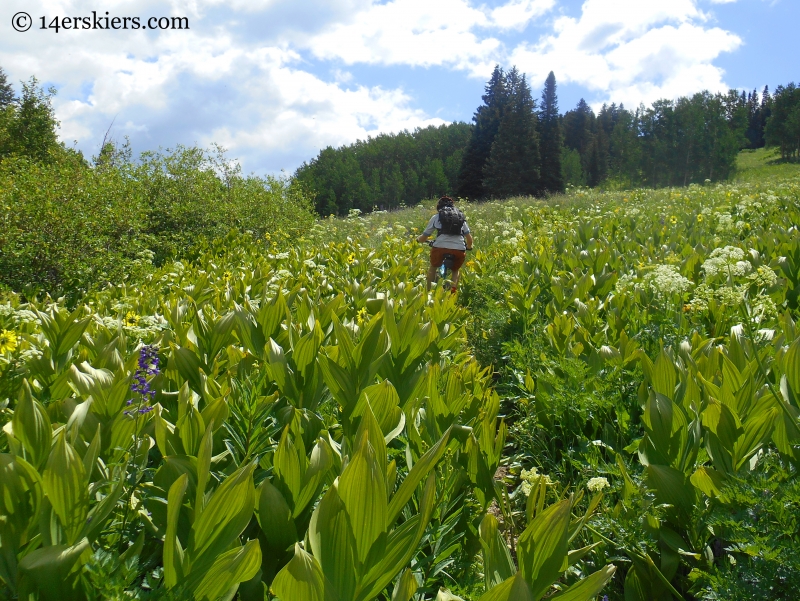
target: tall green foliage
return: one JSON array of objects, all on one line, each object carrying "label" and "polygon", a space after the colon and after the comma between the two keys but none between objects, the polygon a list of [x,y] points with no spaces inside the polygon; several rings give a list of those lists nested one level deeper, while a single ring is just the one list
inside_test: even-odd
[{"label": "tall green foliage", "polygon": [[2,109],[9,105],[16,98],[12,87],[7,78],[5,71],[0,66],[0,109]]},{"label": "tall green foliage", "polygon": [[545,82],[539,114],[540,144],[540,183],[542,191],[555,192],[561,192],[564,188],[564,179],[562,175],[562,136],[558,106],[556,78],[552,70]]},{"label": "tall green foliage", "polygon": [[55,119],[51,101],[56,92],[55,88],[44,89],[40,87],[36,78],[32,78],[22,85],[22,95],[18,101],[13,101],[13,93],[9,87],[0,85],[0,161],[10,156],[20,156],[39,162],[48,162],[54,159],[54,155],[63,153],[64,149],[57,138],[58,123]]},{"label": "tall green foliage", "polygon": [[384,209],[396,208],[402,204],[414,204],[420,200],[454,192],[463,152],[470,134],[470,126],[462,122],[437,127],[433,126],[411,132],[404,131],[398,134],[385,134],[336,149],[329,147],[322,150],[316,158],[298,168],[295,178],[314,194],[316,211],[321,215],[345,215],[353,208],[367,213],[376,207]]},{"label": "tall green foliage", "polygon": [[769,147],[778,147],[784,159],[795,159],[800,158],[800,89],[793,82],[784,87],[780,85],[776,90],[770,105],[771,113],[766,125],[766,142]]},{"label": "tall green foliage", "polygon": [[274,178],[244,177],[220,155],[195,148],[179,148],[173,152],[145,154],[140,162],[115,164],[111,159],[92,168],[72,153],[62,154],[46,164],[15,156],[0,162],[0,285],[34,296],[39,292],[76,297],[86,290],[149,269],[150,264],[187,256],[201,240],[225,236],[230,230],[247,231],[258,237],[268,233],[298,234],[312,225],[313,217],[301,185]]},{"label": "tall green foliage", "polygon": [[484,169],[491,153],[491,148],[500,126],[507,102],[506,76],[502,68],[496,65],[490,79],[485,86],[485,92],[482,98],[483,104],[477,108],[473,118],[474,125],[459,171],[457,192],[460,197],[476,199],[485,197],[486,193],[483,183]]},{"label": "tall green foliage", "polygon": [[525,77],[513,68],[506,74],[505,81],[506,107],[501,117],[497,134],[493,140],[489,157],[484,167],[482,184],[485,195],[495,197],[524,196],[536,194],[540,188],[540,157],[535,104]]}]

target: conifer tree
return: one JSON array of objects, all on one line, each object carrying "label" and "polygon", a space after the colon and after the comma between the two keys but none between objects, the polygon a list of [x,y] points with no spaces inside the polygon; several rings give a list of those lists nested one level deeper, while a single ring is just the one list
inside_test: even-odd
[{"label": "conifer tree", "polygon": [[558,106],[556,78],[552,70],[547,77],[542,95],[542,102],[539,114],[541,165],[540,178],[542,190],[550,192],[560,192],[564,190],[564,182],[562,174],[561,159],[562,139]]},{"label": "conifer tree", "polygon": [[511,68],[506,77],[506,90],[508,101],[492,146],[489,158],[484,169],[483,188],[486,195],[500,198],[521,195],[534,195],[540,190],[539,172],[540,162],[535,102],[524,75],[520,76],[516,68]]},{"label": "conifer tree", "polygon": [[7,81],[7,76],[1,66],[0,69],[0,109],[4,108],[13,102],[15,98],[11,84]]},{"label": "conifer tree", "polygon": [[471,137],[463,158],[459,174],[459,183],[456,194],[461,197],[475,199],[483,198],[486,194],[483,183],[483,177],[484,169],[489,157],[494,139],[497,134],[507,101],[507,95],[506,76],[502,68],[496,65],[490,79],[486,84],[485,93],[482,97],[483,103],[476,111],[473,118],[474,126]]}]

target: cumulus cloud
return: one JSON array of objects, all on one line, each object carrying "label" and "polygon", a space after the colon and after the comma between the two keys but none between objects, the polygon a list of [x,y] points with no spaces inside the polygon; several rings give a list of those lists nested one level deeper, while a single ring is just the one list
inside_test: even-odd
[{"label": "cumulus cloud", "polygon": [[510,61],[529,74],[534,81],[544,80],[549,70],[554,70],[562,83],[577,83],[596,93],[598,101],[610,100],[632,104],[651,101],[664,97],[671,98],[707,89],[714,91],[725,89],[722,70],[711,63],[722,53],[733,51],[743,43],[738,36],[716,27],[706,27],[708,18],[692,0],[585,0],[580,18],[560,17],[555,21],[552,33],[533,43],[522,43],[511,52]]},{"label": "cumulus cloud", "polygon": [[[15,81],[34,74],[59,88],[56,108],[65,141],[77,140],[86,153],[94,153],[111,121],[114,136],[130,135],[136,149],[218,141],[243,160],[246,170],[274,171],[282,167],[292,169],[325,146],[345,144],[378,133],[443,123],[415,105],[416,100],[387,76],[368,85],[359,80],[360,66],[450,69],[481,80],[487,77],[495,63],[517,66],[537,82],[553,69],[561,83],[573,82],[586,87],[600,100],[608,98],[629,104],[723,86],[723,72],[712,64],[718,54],[735,49],[741,42],[737,36],[713,26],[694,0],[585,0],[580,17],[562,16],[557,0],[497,0],[490,6],[475,0],[121,0],[106,4],[111,16],[187,16],[191,27],[189,31],[39,31],[38,16],[88,16],[98,7],[88,0],[6,0],[5,14],[23,10],[35,17],[34,29],[26,33],[0,36],[0,63]],[[544,34],[528,35],[534,22]]]}]

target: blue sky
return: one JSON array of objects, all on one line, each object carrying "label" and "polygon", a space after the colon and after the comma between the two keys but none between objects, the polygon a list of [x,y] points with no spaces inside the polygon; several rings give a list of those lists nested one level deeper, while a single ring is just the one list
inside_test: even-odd
[{"label": "blue sky", "polygon": [[[595,107],[613,101],[631,106],[704,90],[759,89],[798,80],[795,29],[800,20],[800,2],[789,0],[331,0],[107,0],[102,7],[88,0],[5,0],[0,8],[0,64],[14,82],[34,76],[58,89],[55,105],[63,140],[94,156],[109,125],[114,139],[129,137],[136,152],[183,144],[220,144],[250,172],[273,174],[294,169],[327,145],[338,146],[381,133],[471,118],[494,64],[517,67],[527,75],[536,95],[550,69],[557,74],[561,112],[573,107],[582,96]],[[190,31],[40,31],[40,18],[91,16],[93,10],[108,11],[110,17],[188,17]],[[11,28],[12,16],[22,10],[32,15],[34,26],[20,34]]]}]

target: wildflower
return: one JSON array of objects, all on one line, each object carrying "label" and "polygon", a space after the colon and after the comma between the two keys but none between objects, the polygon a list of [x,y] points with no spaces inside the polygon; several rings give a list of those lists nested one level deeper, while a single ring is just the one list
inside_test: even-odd
[{"label": "wildflower", "polygon": [[678,221],[678,218],[674,215],[670,217],[670,222],[672,225],[676,225]]},{"label": "wildflower", "polygon": [[545,474],[539,474],[537,467],[533,467],[529,470],[523,469],[520,475],[522,482],[521,488],[523,493],[528,497],[534,486],[538,486],[541,481],[548,485],[552,485],[553,483],[549,476]]},{"label": "wildflower", "polygon": [[352,251],[348,256],[347,259],[347,263],[349,264],[353,264],[355,260],[355,255]]},{"label": "wildflower", "polygon": [[698,223],[702,223],[704,218],[702,214],[698,214],[696,218],[696,220]]},{"label": "wildflower", "polygon": [[138,325],[139,321],[139,317],[136,313],[132,311],[128,311],[125,316],[123,320],[123,325],[127,327],[134,327]]},{"label": "wildflower", "polygon": [[713,277],[718,274],[736,276],[742,276],[746,275],[752,271],[752,266],[750,262],[744,259],[745,255],[745,251],[740,248],[732,246],[725,246],[727,247],[714,249],[709,257],[702,265],[703,270],[705,271],[706,277]]},{"label": "wildflower", "polygon": [[588,480],[587,487],[589,491],[594,493],[599,492],[605,488],[609,487],[608,480],[604,477],[595,477]]},{"label": "wildflower", "polygon": [[659,296],[671,296],[677,294],[682,294],[690,289],[693,285],[691,281],[680,274],[677,266],[673,265],[657,265],[654,269],[645,275],[643,279],[644,284],[646,285]]},{"label": "wildflower", "polygon": [[[157,376],[160,372],[159,367],[158,348],[151,345],[146,345],[140,348],[140,354],[137,369],[134,375],[134,381],[131,386],[131,391],[141,395],[140,406],[135,410],[124,411],[125,415],[131,415],[136,412],[140,414],[145,414],[152,411],[153,407],[147,403],[152,403],[156,395],[156,391],[150,388],[150,384],[147,379],[147,376]],[[126,404],[131,405],[132,399]]]},{"label": "wildflower", "polygon": [[360,309],[357,313],[356,318],[359,325],[363,324],[367,316],[367,310],[365,307]]},{"label": "wildflower", "polygon": [[0,354],[10,353],[14,351],[17,347],[17,336],[15,332],[6,330],[2,330],[0,333]]}]

